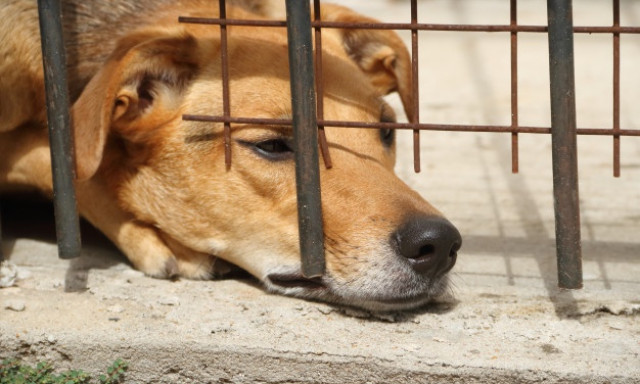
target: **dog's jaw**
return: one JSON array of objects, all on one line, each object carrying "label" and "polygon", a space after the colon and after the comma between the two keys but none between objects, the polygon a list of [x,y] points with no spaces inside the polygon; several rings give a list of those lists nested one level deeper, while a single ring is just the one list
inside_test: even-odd
[{"label": "dog's jaw", "polygon": [[[384,312],[415,309],[426,305],[446,293],[449,286],[449,276],[445,275],[421,287],[410,288],[398,295],[389,295],[375,289],[365,289],[358,291],[349,290],[345,292],[343,285],[331,276],[326,274],[320,278],[309,279],[304,277],[298,268],[293,267],[281,267],[261,279],[268,291],[288,296],[298,297],[306,299],[322,301],[343,306],[353,307],[374,312]],[[399,283],[398,290],[404,289]]]}]

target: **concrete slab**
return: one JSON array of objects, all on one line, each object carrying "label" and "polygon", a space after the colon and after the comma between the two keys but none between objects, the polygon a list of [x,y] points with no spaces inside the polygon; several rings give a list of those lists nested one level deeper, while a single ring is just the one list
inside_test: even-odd
[{"label": "concrete slab", "polygon": [[[29,361],[51,359],[59,367],[100,371],[116,357],[130,361],[130,382],[187,383],[405,383],[409,382],[486,383],[640,383],[640,139],[622,138],[622,178],[612,178],[611,138],[583,137],[579,139],[580,182],[585,288],[579,292],[556,289],[553,207],[549,136],[520,135],[520,174],[511,174],[510,134],[422,133],[422,174],[412,174],[410,133],[400,133],[398,173],[451,219],[460,228],[465,241],[454,275],[453,295],[416,312],[377,315],[267,294],[249,277],[215,281],[162,281],[149,278],[131,269],[121,256],[89,227],[84,229],[85,255],[71,262],[57,259],[49,207],[29,202],[3,201],[3,250],[20,272],[16,286],[0,289],[0,358],[17,355]],[[510,123],[508,34],[438,32],[421,34],[421,117],[426,122],[505,124]],[[590,36],[576,38],[577,64],[578,124],[582,127],[611,126],[611,36]],[[547,35],[519,34],[521,124],[549,126]],[[504,1],[421,0],[420,21],[459,23],[508,23],[508,4]],[[640,129],[640,76],[636,70],[640,62],[640,39],[624,35],[623,41],[622,125],[628,129]],[[387,21],[407,21],[409,2],[380,0],[364,3],[351,0],[348,5]],[[575,1],[575,25],[610,25],[611,5],[602,1]],[[544,1],[519,1],[519,17],[522,23],[545,24]],[[622,0],[624,25],[640,25],[640,3]]]}]

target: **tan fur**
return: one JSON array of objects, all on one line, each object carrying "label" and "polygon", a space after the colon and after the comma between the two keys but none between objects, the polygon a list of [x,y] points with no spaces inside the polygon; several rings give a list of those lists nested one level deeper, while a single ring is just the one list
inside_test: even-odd
[{"label": "tan fur", "polygon": [[[322,196],[326,241],[327,275],[324,282],[333,290],[329,297],[296,288],[288,290],[270,285],[267,276],[272,273],[299,273],[298,229],[293,160],[268,161],[245,144],[273,138],[291,137],[290,127],[232,125],[232,166],[225,170],[222,125],[181,120],[183,114],[222,115],[219,28],[212,26],[177,24],[178,15],[216,16],[218,5],[210,0],[119,0],[110,2],[63,0],[73,122],[78,175],[77,191],[80,213],[122,249],[135,267],[154,277],[210,278],[217,257],[243,268],[278,292],[347,303],[375,309],[394,307],[378,303],[374,297],[400,298],[417,285],[411,273],[396,266],[388,238],[406,217],[416,214],[441,215],[393,174],[394,148],[383,147],[377,130],[326,128],[334,168],[321,170]],[[50,163],[44,111],[43,80],[35,0],[4,0],[0,6],[0,59],[0,187],[27,186],[51,194]],[[323,34],[325,94],[324,103],[327,120],[379,121],[384,104],[380,97],[398,90],[407,111],[411,110],[409,55],[394,31],[349,31],[326,29]],[[229,54],[232,116],[243,117],[289,118],[291,114],[286,32],[284,28],[229,27]],[[322,17],[334,21],[369,20],[341,6],[324,6]],[[229,6],[228,17],[259,18],[242,7]],[[431,295],[447,283],[430,281]],[[422,300],[395,305],[401,307],[419,305]]]}]

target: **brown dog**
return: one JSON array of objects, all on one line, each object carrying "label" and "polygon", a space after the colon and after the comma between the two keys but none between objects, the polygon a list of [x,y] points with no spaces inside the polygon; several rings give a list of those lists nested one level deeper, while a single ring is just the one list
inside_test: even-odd
[{"label": "brown dog", "polygon": [[[327,273],[321,280],[306,280],[300,273],[296,200],[290,126],[232,125],[232,166],[226,170],[221,124],[182,121],[182,114],[222,115],[219,28],[211,26],[178,24],[178,15],[216,17],[218,4],[210,0],[62,0],[77,164],[77,193],[80,213],[120,247],[135,267],[154,277],[211,278],[217,257],[242,268],[260,279],[270,291],[378,310],[401,309],[420,305],[444,291],[461,242],[459,232],[438,212],[393,174],[395,152],[393,132],[362,129],[326,128],[333,167],[321,170]],[[30,187],[50,195],[52,187],[44,101],[42,60],[35,0],[4,0],[0,6],[0,137],[0,188]],[[411,106],[409,53],[393,31],[327,29],[323,34],[324,102],[326,119],[373,122],[394,120],[393,112],[380,96],[398,90],[406,109]],[[282,28],[229,27],[231,114],[238,117],[290,118],[291,110],[286,30]],[[370,21],[364,17],[339,6],[324,6],[322,19],[337,21]],[[228,17],[258,19],[244,6],[229,6]]]}]

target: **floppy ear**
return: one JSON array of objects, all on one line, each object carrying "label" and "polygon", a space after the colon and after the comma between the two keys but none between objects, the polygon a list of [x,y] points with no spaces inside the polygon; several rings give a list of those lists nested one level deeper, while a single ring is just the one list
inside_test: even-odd
[{"label": "floppy ear", "polygon": [[[401,98],[407,117],[411,119],[412,103],[411,78],[411,58],[405,45],[396,32],[389,30],[357,29],[339,29],[345,51],[369,77],[374,86],[383,96],[397,90]],[[344,7],[332,4],[323,4],[321,11],[321,18],[325,21],[360,23],[376,23],[379,21],[358,14]]]},{"label": "floppy ear", "polygon": [[188,80],[192,78],[197,69],[196,50],[196,39],[182,30],[172,32],[153,30],[149,30],[127,36],[121,40],[105,64],[87,85],[72,108],[72,116],[75,145],[77,179],[84,180],[92,177],[100,166],[108,134],[112,130],[130,140],[140,140],[145,134],[142,128],[159,125],[174,115],[178,97]]}]

